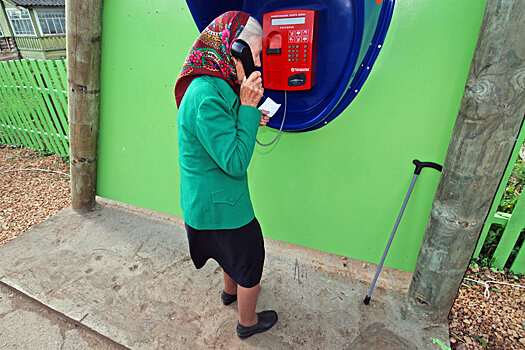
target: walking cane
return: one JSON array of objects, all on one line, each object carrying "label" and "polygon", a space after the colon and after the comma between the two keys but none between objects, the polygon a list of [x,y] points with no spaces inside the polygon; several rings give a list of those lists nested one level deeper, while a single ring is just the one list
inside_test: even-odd
[{"label": "walking cane", "polygon": [[416,167],[412,181],[409,189],[393,229],[379,265],[374,278],[370,289],[367,295],[364,300],[364,304],[368,305],[370,301],[372,293],[379,275],[385,259],[395,234],[401,219],[414,186],[417,179],[422,169],[426,167],[430,167],[442,172],[442,166],[438,164],[431,162],[421,162],[417,160],[413,160],[413,163]]}]

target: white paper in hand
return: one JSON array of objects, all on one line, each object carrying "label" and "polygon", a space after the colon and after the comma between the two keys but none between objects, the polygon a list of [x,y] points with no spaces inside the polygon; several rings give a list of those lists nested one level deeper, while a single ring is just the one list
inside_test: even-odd
[{"label": "white paper in hand", "polygon": [[281,105],[282,104],[278,104],[268,97],[264,102],[259,108],[259,110],[264,110],[269,111],[268,116],[271,117],[277,112]]}]

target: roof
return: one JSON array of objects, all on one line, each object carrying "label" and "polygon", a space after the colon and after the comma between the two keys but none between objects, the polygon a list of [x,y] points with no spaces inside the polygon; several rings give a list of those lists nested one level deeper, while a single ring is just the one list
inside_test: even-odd
[{"label": "roof", "polygon": [[65,6],[65,0],[7,0],[10,2],[14,4],[14,5],[27,7],[38,6]]}]

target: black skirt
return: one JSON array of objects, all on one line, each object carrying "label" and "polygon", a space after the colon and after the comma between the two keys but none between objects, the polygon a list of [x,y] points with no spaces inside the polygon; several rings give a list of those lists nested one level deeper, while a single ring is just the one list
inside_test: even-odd
[{"label": "black skirt", "polygon": [[210,258],[215,259],[222,268],[235,282],[243,287],[248,288],[256,286],[260,281],[262,273],[265,256],[264,243],[260,226],[255,217],[251,222],[246,225],[236,229],[206,230],[200,230],[192,228],[186,224],[186,228],[189,244],[189,248],[192,261],[197,269],[201,269]]}]

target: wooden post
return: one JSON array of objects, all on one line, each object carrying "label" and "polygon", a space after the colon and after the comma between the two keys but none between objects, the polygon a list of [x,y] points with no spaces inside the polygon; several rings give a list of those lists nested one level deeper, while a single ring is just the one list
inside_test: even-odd
[{"label": "wooden post", "polygon": [[68,95],[68,109],[70,134],[70,160],[72,208],[77,211],[86,211],[92,209],[95,204],[97,161],[97,148],[99,117],[100,73],[102,0],[66,0],[66,37],[67,59]]},{"label": "wooden post", "polygon": [[488,0],[477,44],[450,144],[426,229],[409,292],[409,302],[413,310],[437,320],[444,320],[449,313],[474,250],[486,217],[507,164],[523,121],[525,110],[525,41],[523,37],[525,30],[525,3],[521,0]]}]

